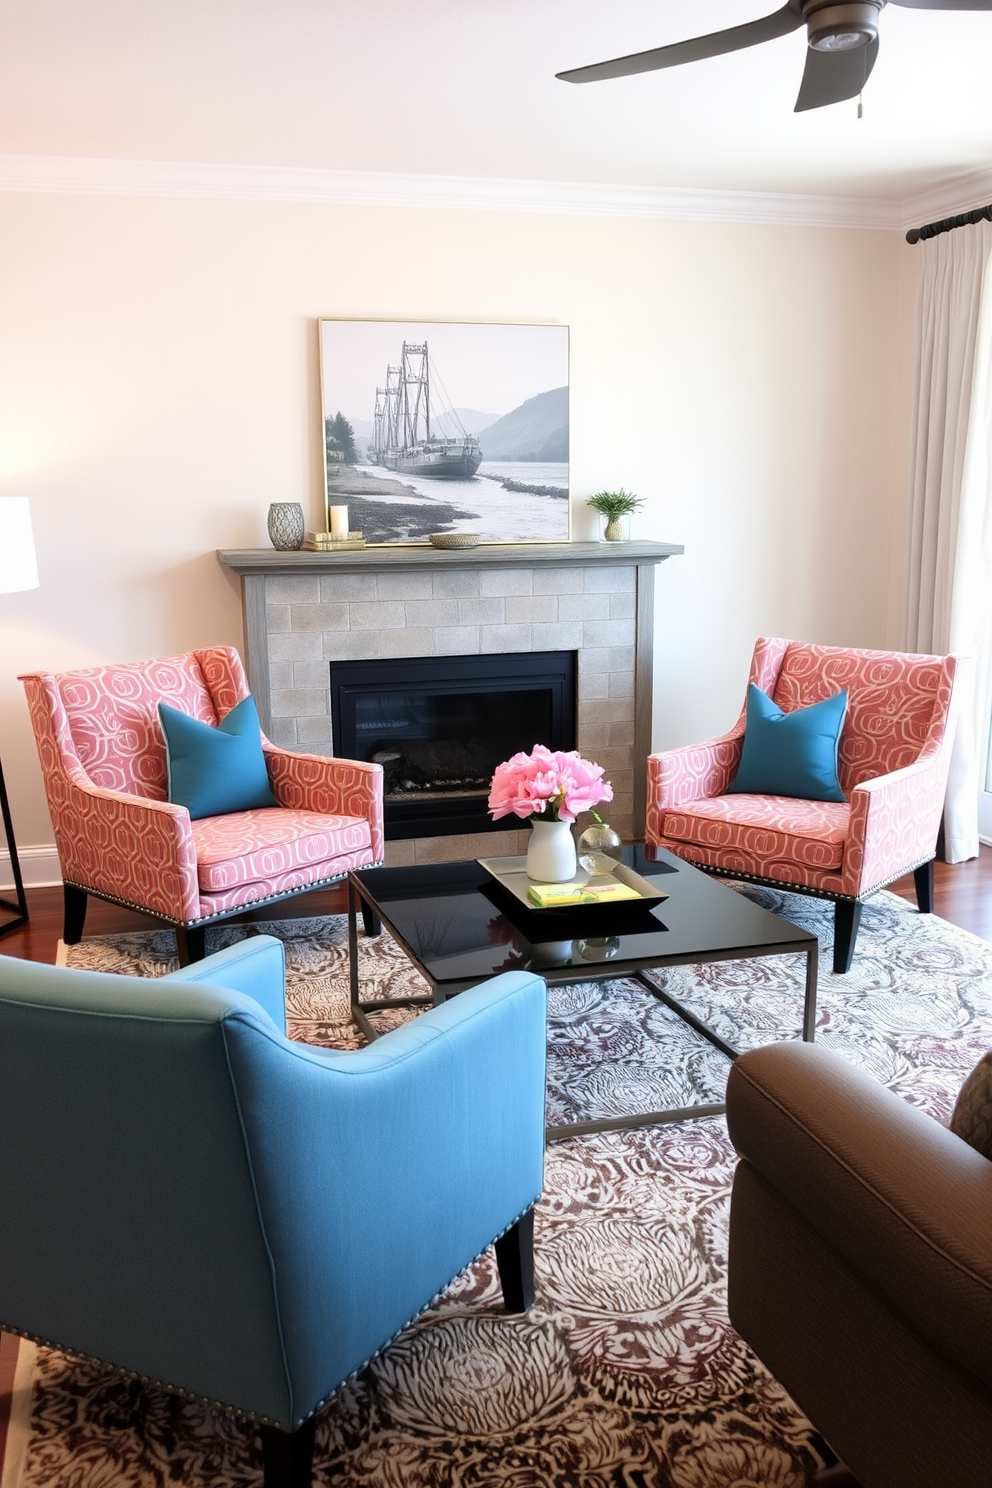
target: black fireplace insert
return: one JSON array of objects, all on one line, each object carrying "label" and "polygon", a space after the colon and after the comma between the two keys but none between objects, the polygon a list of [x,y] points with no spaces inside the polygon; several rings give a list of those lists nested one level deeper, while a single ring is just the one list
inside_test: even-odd
[{"label": "black fireplace insert", "polygon": [[552,652],[330,662],[331,712],[335,755],[380,763],[384,769],[386,838],[393,839],[517,828],[522,824],[515,816],[493,823],[487,812],[489,785],[496,766],[516,752],[542,743],[553,749],[574,749],[576,734],[576,652]]}]

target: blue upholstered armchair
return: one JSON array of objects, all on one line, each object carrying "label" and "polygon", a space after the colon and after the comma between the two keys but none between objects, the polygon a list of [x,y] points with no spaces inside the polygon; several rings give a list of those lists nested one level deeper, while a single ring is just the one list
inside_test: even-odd
[{"label": "blue upholstered armchair", "polygon": [[283,947],[280,941],[260,935],[160,980],[59,969],[0,957],[0,1326],[249,1415],[261,1424],[266,1486],[310,1483],[314,1410],[494,1240],[507,1310],[525,1310],[533,1298],[532,1208],[542,1188],[544,1139],[545,986],[524,972],[502,975],[426,1013],[360,1052],[334,1052],[288,1040],[285,1035]]}]

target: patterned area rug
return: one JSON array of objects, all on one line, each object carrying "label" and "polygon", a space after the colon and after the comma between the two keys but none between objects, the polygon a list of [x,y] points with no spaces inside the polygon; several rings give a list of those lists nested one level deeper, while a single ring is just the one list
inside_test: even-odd
[{"label": "patterned area rug", "polygon": [[[505,1317],[491,1253],[466,1272],[319,1416],[315,1482],[380,1488],[802,1488],[821,1464],[813,1428],[730,1328],[725,1309],[726,1224],[734,1158],[722,1119],[554,1143],[537,1224],[538,1301],[526,1318]],[[822,956],[818,1038],[936,1118],[946,1119],[963,1076],[992,1043],[992,946],[883,892],[866,906],[852,974],[830,975],[831,909],[801,897],[748,888],[755,900],[818,932]],[[258,1488],[261,1465],[250,1429],[163,1394],[147,1392],[51,1351],[23,1347],[2,1488],[140,1488],[179,1483],[195,1488]],[[634,983],[618,980],[556,991],[549,1033],[551,1122],[721,1098],[728,1063]],[[802,956],[671,970],[666,986],[741,1047],[799,1035],[804,961]],[[359,1042],[347,1019],[347,957],[343,919],[272,922],[287,945],[291,1036],[342,1048]],[[70,952],[70,965],[155,976],[169,969],[173,943],[164,932],[87,941]],[[417,990],[419,979],[387,936],[362,943],[364,996]],[[210,950],[246,934],[246,930],[214,931]]]}]

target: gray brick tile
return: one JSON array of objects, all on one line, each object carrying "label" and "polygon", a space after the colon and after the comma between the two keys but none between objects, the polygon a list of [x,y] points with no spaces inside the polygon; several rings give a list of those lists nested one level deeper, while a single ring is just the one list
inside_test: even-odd
[{"label": "gray brick tile", "polygon": [[633,700],[635,695],[635,682],[633,670],[628,672],[609,672],[608,677],[608,695],[612,698]]},{"label": "gray brick tile", "polygon": [[562,595],[582,594],[584,590],[584,574],[582,568],[559,568],[555,566],[549,569],[543,568],[535,570],[533,576],[533,591],[536,596],[549,594]]},{"label": "gray brick tile", "polygon": [[293,686],[298,689],[329,688],[329,663],[323,659],[315,661],[301,661],[293,663]]},{"label": "gray brick tile", "polygon": [[436,627],[433,633],[433,653],[438,656],[475,654],[481,651],[481,632],[478,626],[465,625],[456,627]]},{"label": "gray brick tile", "polygon": [[581,690],[583,699],[587,700],[596,699],[604,699],[609,697],[609,673],[604,672],[600,673],[587,673],[583,678]]},{"label": "gray brick tile", "polygon": [[269,635],[288,632],[291,628],[291,622],[290,607],[288,603],[266,604],[266,626]]},{"label": "gray brick tile", "polygon": [[293,688],[294,684],[293,664],[288,661],[274,661],[270,663],[269,678],[270,690]]},{"label": "gray brick tile", "polygon": [[458,601],[458,623],[463,625],[502,624],[505,618],[505,600],[501,597],[488,597]]},{"label": "gray brick tile", "polygon": [[397,841],[390,841],[385,844],[385,862],[387,867],[402,867],[413,866],[416,860],[415,853],[415,839],[410,838]]},{"label": "gray brick tile", "polygon": [[283,661],[298,661],[318,659],[322,657],[322,643],[320,633],[315,631],[296,632],[270,634],[269,653],[272,662]]},{"label": "gray brick tile", "polygon": [[[610,647],[591,647],[587,646],[579,649],[578,664],[578,671],[581,691],[582,680],[585,676],[597,673],[606,673],[611,670]],[[633,668],[633,651],[631,651],[630,667]],[[581,645],[581,626],[580,628],[580,647]]]},{"label": "gray brick tile", "polygon": [[324,657],[328,660],[341,660],[374,658],[380,656],[379,641],[379,634],[376,630],[332,631],[323,636]]},{"label": "gray brick tile", "polygon": [[596,622],[583,622],[583,643],[588,646],[607,647],[634,646],[634,622],[630,620],[611,620]]},{"label": "gray brick tile", "polygon": [[610,618],[610,596],[606,594],[569,594],[561,596],[558,600],[558,618],[562,621],[591,621],[606,620]]},{"label": "gray brick tile", "polygon": [[511,569],[496,568],[480,570],[480,596],[510,596],[529,595],[533,593],[533,572],[528,569]]},{"label": "gray brick tile", "polygon": [[505,619],[506,623],[531,622],[545,622],[556,623],[559,618],[558,610],[559,600],[554,596],[510,596],[505,599]]},{"label": "gray brick tile", "polygon": [[319,633],[337,629],[345,631],[349,628],[349,605],[342,603],[304,603],[291,606],[292,627],[294,631]]},{"label": "gray brick tile", "polygon": [[408,627],[421,626],[433,627],[442,626],[453,626],[459,624],[459,602],[453,599],[443,600],[427,599],[410,600],[405,602],[405,622]]},{"label": "gray brick tile", "polygon": [[335,574],[320,575],[320,599],[326,603],[345,602],[353,600],[373,600],[377,598],[376,576],[371,573],[349,573]]},{"label": "gray brick tile", "polygon": [[272,711],[273,719],[312,717],[326,716],[328,709],[328,694],[326,689],[306,689],[289,688],[280,690],[272,689]]},{"label": "gray brick tile", "polygon": [[633,591],[621,593],[612,593],[608,596],[609,600],[609,613],[611,619],[631,619],[635,618],[636,606],[635,601],[636,597]]},{"label": "gray brick tile", "polygon": [[466,844],[468,839],[462,834],[443,837],[430,837],[414,839],[416,863],[441,863],[463,861],[468,857]]},{"label": "gray brick tile", "polygon": [[605,565],[601,567],[587,567],[584,571],[584,587],[586,593],[616,593],[634,590],[636,570],[633,566],[621,566]]},{"label": "gray brick tile", "polygon": [[385,628],[379,631],[380,653],[382,657],[426,656],[432,654],[433,630],[428,627],[402,627],[397,629]]},{"label": "gray brick tile", "polygon": [[587,723],[580,720],[577,723],[577,736],[581,743],[581,751],[584,755],[593,759],[598,763],[600,753],[609,749],[610,745],[608,726],[600,723]]},{"label": "gray brick tile", "polygon": [[297,729],[298,743],[300,747],[315,753],[331,753],[332,739],[330,717],[319,718],[305,718],[298,721]]},{"label": "gray brick tile", "polygon": [[382,628],[397,629],[403,627],[405,618],[403,602],[397,601],[374,601],[368,602],[356,601],[349,604],[350,625],[352,629]]},{"label": "gray brick tile", "polygon": [[607,724],[621,718],[633,718],[633,708],[623,700],[595,700],[583,698],[580,704],[580,717],[587,723]]},{"label": "gray brick tile", "polygon": [[454,598],[475,598],[479,596],[479,573],[475,570],[452,570],[441,572],[436,572],[432,575],[433,593],[434,597],[439,599]]},{"label": "gray brick tile", "polygon": [[[613,777],[613,773],[630,769],[631,754],[629,749],[615,746],[603,746],[596,751],[596,763],[602,766],[608,780],[616,787]],[[579,747],[580,751],[585,747],[582,733],[579,731]]]},{"label": "gray brick tile", "polygon": [[502,625],[483,625],[482,630],[482,651],[489,654],[503,652],[534,650],[532,628],[529,624]]},{"label": "gray brick tile", "polygon": [[582,643],[582,624],[566,624],[562,623],[548,624],[537,623],[532,628],[534,650],[579,650]]},{"label": "gray brick tile", "polygon": [[274,717],[267,733],[272,742],[282,749],[296,749],[298,744],[296,719],[291,717]]},{"label": "gray brick tile", "polygon": [[274,575],[266,577],[265,596],[267,605],[282,603],[292,604],[317,602],[320,598],[319,589],[319,575]]},{"label": "gray brick tile", "polygon": [[433,599],[432,575],[428,573],[384,573],[378,573],[376,582],[377,590],[376,597],[380,600],[400,600],[405,601],[428,600]]}]

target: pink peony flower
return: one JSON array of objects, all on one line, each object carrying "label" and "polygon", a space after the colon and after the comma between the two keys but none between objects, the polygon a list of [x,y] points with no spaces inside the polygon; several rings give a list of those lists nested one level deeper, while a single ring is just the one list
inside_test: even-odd
[{"label": "pink peony flower", "polygon": [[522,819],[537,815],[572,823],[577,815],[613,798],[612,786],[603,779],[602,767],[585,760],[575,751],[551,751],[542,745],[535,745],[530,755],[520,752],[496,768],[492,781],[488,805],[494,821],[513,813]]}]

